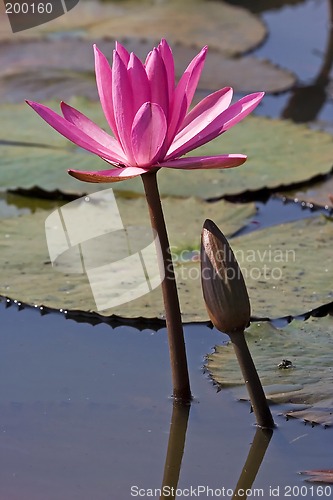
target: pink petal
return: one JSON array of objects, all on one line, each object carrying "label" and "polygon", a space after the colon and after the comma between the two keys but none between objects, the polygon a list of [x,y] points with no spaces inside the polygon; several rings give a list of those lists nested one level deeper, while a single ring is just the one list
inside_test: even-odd
[{"label": "pink petal", "polygon": [[99,96],[102,108],[106,119],[114,135],[118,140],[118,135],[114,115],[112,97],[112,71],[110,66],[106,58],[102,52],[94,44],[95,66],[96,82]]},{"label": "pink petal", "polygon": [[164,142],[167,130],[167,125],[166,118],[163,111],[159,105],[154,103],[146,103],[141,106],[134,119],[132,131],[132,144],[133,152],[137,165],[143,166],[152,165],[157,158]]},{"label": "pink petal", "polygon": [[208,48],[206,45],[195,58],[191,62],[188,66],[181,78],[176,88],[176,93],[177,97],[181,99],[184,94],[186,95],[188,109],[191,103],[199,81],[203,68],[207,53]]},{"label": "pink petal", "polygon": [[146,102],[151,101],[151,97],[150,86],[146,72],[144,67],[141,61],[135,54],[131,53],[130,58],[128,65],[128,72],[130,79],[132,87],[134,104],[134,112],[136,113],[142,105]]},{"label": "pink petal", "polygon": [[194,128],[196,126],[202,126],[202,128],[210,123],[219,115],[228,108],[231,102],[233,94],[233,89],[230,87],[226,87],[211,94],[198,103],[186,116],[177,135],[177,141],[182,135],[181,130],[185,129],[189,125]]},{"label": "pink petal", "polygon": [[164,63],[166,69],[167,75],[168,84],[169,98],[169,102],[173,101],[172,100],[173,94],[175,86],[175,74],[174,61],[172,51],[165,39],[162,39],[158,47],[160,53]]},{"label": "pink petal", "polygon": [[88,151],[115,163],[119,163],[119,159],[117,155],[111,148],[107,148],[89,136],[81,130],[49,108],[41,104],[29,101],[26,101],[45,121],[62,135],[77,145]]},{"label": "pink petal", "polygon": [[[222,125],[222,129],[219,133],[223,132],[229,129],[243,119],[256,108],[263,98],[265,94],[264,92],[259,92],[245,96],[228,108],[223,114],[223,118],[224,124]],[[222,114],[220,118],[222,119]]]},{"label": "pink petal", "polygon": [[146,65],[146,70],[151,90],[151,101],[159,105],[162,109],[167,120],[169,115],[169,102],[168,83],[168,79],[165,65],[159,51],[155,48],[154,48],[150,56]]},{"label": "pink petal", "polygon": [[61,102],[61,106],[62,112],[66,120],[70,122],[83,132],[100,144],[106,148],[111,149],[118,158],[119,163],[123,163],[126,164],[126,159],[120,145],[113,137],[108,134],[87,117],[83,114],[74,108],[63,102]]},{"label": "pink petal", "polygon": [[190,157],[172,160],[164,162],[158,164],[159,167],[176,168],[189,170],[196,169],[216,169],[231,168],[236,167],[243,164],[246,160],[247,156],[239,154],[231,154],[227,155],[224,155],[208,157]]},{"label": "pink petal", "polygon": [[127,68],[128,62],[129,64],[130,55],[129,53],[124,46],[117,41],[115,43],[115,49],[123,63]]},{"label": "pink petal", "polygon": [[135,165],[131,144],[131,130],[134,117],[133,100],[133,96],[131,84],[129,77],[128,71],[120,57],[116,51],[114,51],[114,55],[112,73],[112,91],[115,120],[120,142],[130,164]]},{"label": "pink petal", "polygon": [[174,93],[174,99],[172,105],[172,115],[170,121],[167,141],[169,146],[171,144],[183,121],[191,103],[203,68],[207,52],[207,47],[204,47],[196,57],[190,63],[179,81]]},{"label": "pink petal", "polygon": [[128,179],[147,173],[149,170],[141,168],[135,167],[126,167],[122,168],[115,168],[110,170],[92,171],[68,170],[69,175],[78,179],[79,180],[92,183],[105,183],[116,182]]},{"label": "pink petal", "polygon": [[181,156],[194,149],[210,141],[229,129],[247,116],[259,103],[265,94],[261,92],[259,93],[251,94],[242,98],[220,114],[208,124],[204,123],[200,126],[200,120],[195,120],[182,130],[179,135],[175,139],[168,152],[167,159],[169,159]]}]

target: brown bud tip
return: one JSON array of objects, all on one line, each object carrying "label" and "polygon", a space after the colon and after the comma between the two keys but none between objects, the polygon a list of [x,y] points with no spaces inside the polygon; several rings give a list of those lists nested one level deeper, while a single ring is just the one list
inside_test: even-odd
[{"label": "brown bud tip", "polygon": [[250,303],[248,293],[242,273],[234,254],[227,240],[217,226],[210,220],[206,220],[203,227],[201,239],[201,279],[204,299],[210,319],[216,328],[221,331],[227,333],[243,332],[248,325],[250,320]]}]

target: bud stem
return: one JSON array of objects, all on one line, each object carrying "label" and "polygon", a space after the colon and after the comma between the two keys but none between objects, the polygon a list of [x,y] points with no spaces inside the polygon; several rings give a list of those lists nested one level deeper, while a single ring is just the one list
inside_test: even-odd
[{"label": "bud stem", "polygon": [[257,421],[258,427],[272,429],[276,426],[275,425],[266,398],[262,385],[249,350],[243,331],[230,334],[230,332],[227,334],[229,335],[234,348],[237,359],[241,369],[251,402]]},{"label": "bud stem", "polygon": [[162,288],[167,328],[170,358],[173,386],[173,395],[175,399],[187,403],[192,399],[190,387],[184,338],[178,294],[174,271],[173,263],[169,247],[169,241],[157,183],[156,172],[152,172],[141,175],[147,200],[152,228],[157,232],[162,251],[164,271],[164,279],[162,283]]}]

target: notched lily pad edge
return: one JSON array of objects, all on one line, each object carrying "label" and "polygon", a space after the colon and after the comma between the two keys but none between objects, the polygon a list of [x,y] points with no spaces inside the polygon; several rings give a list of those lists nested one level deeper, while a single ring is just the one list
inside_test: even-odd
[{"label": "notched lily pad edge", "polygon": [[[57,309],[41,304],[31,305],[12,298],[7,296],[0,295],[0,303],[3,302],[6,308],[16,306],[18,311],[25,310],[33,310],[38,312],[42,316],[49,314],[57,314],[80,323],[87,323],[94,326],[102,323],[107,324],[113,328],[120,326],[131,326],[140,330],[149,329],[156,331],[166,327],[165,319],[156,317],[149,318],[141,316],[134,318],[127,318],[116,315],[104,316],[96,312],[92,311]],[[332,301],[304,313],[293,316],[290,315],[278,318],[260,317],[251,316],[250,322],[270,322],[274,326],[279,327],[283,327],[295,320],[305,321],[311,317],[324,317],[328,315],[333,315],[333,301]],[[184,322],[183,325],[202,325],[212,329],[214,328],[210,321],[203,321],[201,322]],[[219,386],[217,382],[214,381],[214,385]]]},{"label": "notched lily pad edge", "polygon": [[[218,201],[221,199],[231,202],[237,202],[266,201],[272,196],[276,194],[277,196],[282,191],[291,191],[310,187],[314,183],[321,182],[326,180],[333,176],[333,164],[331,170],[325,174],[319,174],[300,182],[288,184],[281,184],[275,187],[270,188],[266,187],[255,190],[245,190],[245,191],[230,195],[226,194],[220,197],[207,198],[206,201],[211,202]],[[284,196],[280,195],[282,199],[286,199],[288,201],[295,201],[291,198]],[[318,207],[321,209],[323,208],[320,204]]]},{"label": "notched lily pad edge", "polygon": [[290,198],[284,195],[277,194],[272,196],[272,198],[280,200],[285,204],[292,204],[300,206],[303,209],[307,209],[313,212],[320,212],[329,217],[333,216],[333,206],[327,205],[323,205],[311,202],[305,201],[296,197],[294,198]]},{"label": "notched lily pad edge", "polygon": [[[333,166],[328,174],[320,174],[299,183],[283,184],[273,188],[263,188],[256,190],[250,190],[242,191],[238,193],[230,195],[226,194],[221,196],[206,198],[202,200],[211,203],[223,200],[233,203],[246,203],[256,201],[266,202],[271,197],[275,195],[284,202],[289,203],[299,203],[302,207],[314,210],[326,210],[328,215],[332,215],[333,211],[333,207],[318,205],[311,203],[303,202],[297,199],[289,198],[285,195],[281,195],[279,191],[292,191],[296,189],[308,188],[312,183],[324,181],[333,176]],[[58,200],[71,201],[88,194],[87,192],[76,193],[64,192],[58,189],[49,191],[36,185],[30,188],[10,188],[2,191],[26,197],[45,199],[56,201]],[[133,193],[130,191],[121,191],[118,195],[125,196],[132,196],[134,197],[141,196],[137,193]]]},{"label": "notched lily pad edge", "polygon": [[[305,417],[301,419],[299,415],[299,413],[303,412],[305,410],[291,410],[293,411],[288,411],[280,414],[278,415],[284,417],[286,421],[293,420],[298,420],[302,423],[306,425],[309,424],[313,428],[317,426],[323,427],[324,429],[328,428],[333,427],[333,424],[329,422],[324,422],[322,423]],[[310,405],[308,409],[311,410],[311,408],[318,409]],[[331,414],[332,413],[327,411],[327,413]]]}]

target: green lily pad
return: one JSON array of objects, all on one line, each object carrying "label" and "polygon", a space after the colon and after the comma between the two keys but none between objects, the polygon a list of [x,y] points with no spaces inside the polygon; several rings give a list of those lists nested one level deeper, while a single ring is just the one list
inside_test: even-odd
[{"label": "green lily pad", "polygon": [[332,301],[333,293],[332,285],[333,259],[331,248],[333,232],[333,223],[322,216],[286,224],[279,225],[250,233],[232,240],[231,244],[244,275],[251,301],[253,315],[259,317],[267,317],[273,318],[289,315],[296,315]]},{"label": "green lily pad", "polygon": [[[3,271],[0,281],[0,294],[31,304],[42,304],[57,308],[70,309],[98,310],[87,277],[82,270],[79,252],[75,255],[78,247],[74,245],[72,256],[65,252],[58,263],[58,267],[52,268],[46,243],[45,228],[45,221],[51,212],[40,210],[33,214],[2,220],[0,232],[0,258]],[[197,289],[197,297],[201,295],[197,273],[198,266],[194,266],[194,275],[189,277],[186,273],[189,267],[192,273],[192,249],[198,248],[199,244],[202,221],[213,214],[227,234],[231,234],[242,226],[247,218],[254,213],[254,205],[235,205],[222,201],[212,204],[191,198],[185,200],[181,199],[163,199],[166,220],[169,222],[171,251],[176,261],[176,270],[184,302],[184,320],[201,319],[201,315],[196,313],[201,303],[195,305],[188,291],[188,282],[196,280]],[[130,236],[125,242],[114,232],[108,241],[99,239],[92,250],[93,268],[100,268],[105,264],[123,259],[126,251],[131,245],[131,254],[144,249],[152,240],[146,230],[150,226],[145,198],[129,199],[118,197],[117,201],[124,226],[136,229],[134,238]],[[143,316],[154,317],[163,315],[162,291],[158,288],[136,300],[119,307],[100,311],[103,314],[116,314],[129,317]],[[117,293],[117,287],[112,285],[111,280],[105,284],[103,274],[99,279],[98,293]],[[134,270],[125,262],[123,270],[124,279],[131,279]],[[57,235],[57,239],[52,242],[51,248],[54,253],[58,254],[58,246],[62,244],[62,237]],[[110,209],[110,205],[100,205],[104,209],[101,219]],[[51,228],[56,225],[56,217],[48,223]],[[82,225],[82,221],[72,227],[72,231]],[[94,225],[99,225],[99,217],[95,217]],[[108,214],[102,225],[110,219]],[[72,233],[67,225],[70,238]],[[204,307],[202,303],[201,314]]]},{"label": "green lily pad", "polygon": [[[139,4],[133,1],[100,3],[96,1],[85,1],[81,2],[65,15],[45,24],[36,27],[31,30],[23,31],[14,35],[18,38],[37,38],[46,33],[77,32],[92,36],[108,36],[123,37],[133,34],[145,38],[159,39],[163,36],[172,42],[180,42],[189,45],[202,46],[207,44],[224,52],[233,55],[248,51],[259,45],[266,36],[266,30],[264,24],[259,18],[239,7],[233,7],[220,2],[206,2],[202,0],[184,0],[180,2],[176,0],[160,3],[141,0]],[[11,39],[12,35],[8,21],[4,15],[0,27],[0,39],[5,40]]]},{"label": "green lily pad", "polygon": [[[192,155],[209,155],[231,153],[245,153],[249,156],[246,164],[242,167],[225,171],[219,170],[180,171],[173,169],[165,169],[159,172],[159,187],[162,195],[182,196],[196,196],[202,198],[218,197],[266,188],[275,189],[279,187],[307,181],[316,176],[330,172],[333,160],[333,147],[332,136],[326,133],[313,131],[304,126],[296,125],[289,122],[250,116],[230,130],[210,143],[192,152]],[[105,185],[83,183],[69,177],[66,173],[66,169],[99,170],[107,167],[100,158],[82,151],[48,126],[30,109],[22,104],[0,106],[0,123],[6,123],[6,135],[0,136],[0,148],[1,160],[0,171],[2,188],[29,188],[37,186],[47,191],[60,190],[66,193],[83,194],[105,188]],[[72,104],[104,127],[105,121],[99,104],[75,99]],[[137,178],[113,184],[113,188],[118,191],[143,193],[141,178]],[[59,104],[50,103],[53,108],[58,109]]]},{"label": "green lily pad", "polygon": [[[322,216],[254,232],[231,240],[231,244],[242,269],[249,291],[253,315],[258,317],[277,317],[300,314],[332,301],[332,285],[331,281],[333,262],[331,248],[333,224]],[[60,273],[51,267],[45,240],[44,222],[49,212],[37,212],[32,215],[1,221],[1,254],[2,273],[0,294],[32,304],[43,304],[53,307],[67,309],[97,310],[88,282],[84,275]],[[205,218],[212,218],[227,235],[234,232],[251,212],[247,207],[220,203],[206,204],[194,199],[180,200],[166,199],[164,203],[167,222],[175,265],[175,270],[184,321],[207,321],[208,317],[202,295],[200,277],[200,266],[194,249],[198,248],[202,224]],[[105,315],[114,314],[128,318],[142,316],[150,318],[163,317],[163,305],[160,287],[141,297],[111,310],[98,311]],[[120,212],[125,226],[148,227],[149,222],[144,199],[124,200],[119,198]],[[99,248],[95,260],[96,264],[110,261],[110,248],[117,251],[118,239]],[[139,250],[147,245],[145,231],[132,244]],[[129,267],[124,271],[128,280],[133,268]],[[122,259],[123,247],[119,247],[118,259]],[[79,262],[79,256],[71,260],[74,266]],[[102,288],[113,286],[105,282]]]},{"label": "green lily pad", "polygon": [[[269,385],[271,389],[266,391],[267,396],[274,401],[281,403],[312,404],[327,400],[331,395],[331,390],[333,379],[331,351],[333,340],[333,318],[329,316],[324,318],[312,318],[304,322],[294,320],[284,328],[276,328],[269,323],[253,323],[245,333],[248,344],[264,388]],[[231,343],[223,346],[216,346],[214,354],[208,355],[207,362],[207,368],[213,380],[222,386],[227,385],[240,385],[244,384],[238,364]],[[290,368],[279,368],[285,359],[292,363]],[[272,385],[277,387],[276,394],[273,394]],[[307,413],[310,409],[302,410]]]},{"label": "green lily pad", "polygon": [[194,195],[201,196],[206,198],[240,194],[247,191],[256,191],[264,188],[275,189],[289,186],[295,183],[307,182],[314,176],[330,172],[333,164],[333,145],[331,136],[323,133],[317,136],[307,128],[276,120],[269,120],[264,118],[248,117],[234,128],[208,144],[190,154],[213,155],[228,152],[241,152],[247,154],[248,160],[243,167],[225,172],[221,170],[209,171],[184,172],[185,176],[181,179],[182,172],[174,170],[166,177],[169,172],[161,172],[159,179],[160,191],[165,194],[169,192],[171,185],[173,193],[180,196],[186,194],[183,183],[189,188]]},{"label": "green lily pad", "polygon": [[[0,80],[1,84],[0,95],[1,102],[21,102],[27,98],[38,101],[54,98],[65,100],[77,95],[83,96],[94,100],[98,99],[95,80],[92,41],[79,38],[64,38],[55,40],[48,39],[25,41],[17,40],[13,43],[7,43],[0,47]],[[236,92],[244,93],[259,90],[270,92],[279,92],[290,88],[295,82],[295,77],[289,72],[275,66],[267,60],[259,60],[253,56],[241,57],[233,59],[221,52],[209,50],[202,76],[199,82],[198,88],[207,91],[214,91],[226,86],[232,86]],[[175,61],[176,78],[179,79],[190,61],[195,57],[198,52],[196,48],[178,44],[173,49]],[[135,52],[143,61],[155,42],[134,38],[122,40],[128,50]],[[93,40],[111,61],[114,48],[115,40],[98,38]]]}]

